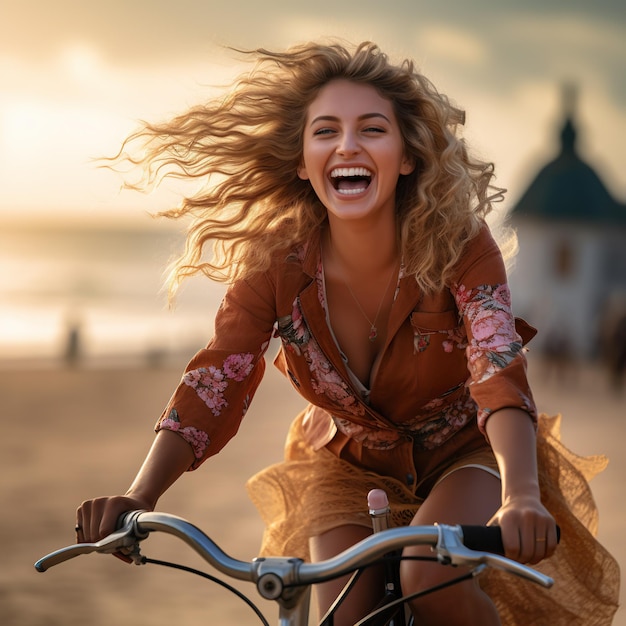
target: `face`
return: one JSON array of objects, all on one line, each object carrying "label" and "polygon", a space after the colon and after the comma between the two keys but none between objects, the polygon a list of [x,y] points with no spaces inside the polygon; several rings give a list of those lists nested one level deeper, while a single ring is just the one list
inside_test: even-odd
[{"label": "face", "polygon": [[403,140],[391,101],[382,97],[373,86],[341,79],[333,81],[324,86],[309,107],[303,135],[303,158],[298,174],[301,179],[308,180],[328,212],[330,219],[364,219],[384,213],[395,215],[395,192],[399,176],[411,173],[415,166],[405,155]]}]

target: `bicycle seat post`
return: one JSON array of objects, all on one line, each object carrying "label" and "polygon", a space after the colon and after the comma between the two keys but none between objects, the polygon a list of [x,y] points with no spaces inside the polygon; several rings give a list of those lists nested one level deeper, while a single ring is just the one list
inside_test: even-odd
[{"label": "bicycle seat post", "polygon": [[[369,492],[367,496],[369,512],[372,522],[373,532],[376,533],[386,530],[390,527],[390,508],[387,495],[385,491],[380,489],[374,489]],[[383,605],[401,596],[399,574],[399,570],[396,563],[391,561],[385,561],[385,596],[382,602]],[[388,622],[389,626],[405,626],[404,613],[402,609],[397,611],[395,616]]]}]

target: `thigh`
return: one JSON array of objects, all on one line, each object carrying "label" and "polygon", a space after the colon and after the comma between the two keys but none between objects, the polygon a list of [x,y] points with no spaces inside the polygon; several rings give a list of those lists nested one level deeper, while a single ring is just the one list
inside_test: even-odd
[{"label": "thigh", "polygon": [[[437,483],[423,503],[412,521],[413,525],[429,525],[437,523],[454,525],[458,524],[485,525],[501,506],[501,483],[499,478],[488,472],[476,467],[466,467],[454,471]],[[427,573],[431,583],[435,579],[445,579],[451,577],[450,569],[436,564],[424,564],[419,567],[422,574]],[[431,555],[430,548],[417,546],[404,549],[404,553],[410,556]]]},{"label": "thigh", "polygon": [[[412,524],[462,524],[483,525],[488,522],[501,505],[501,486],[499,478],[479,468],[465,467],[448,475],[435,486],[416,514]],[[495,607],[481,590],[474,578],[411,602],[411,608],[416,619],[428,616],[430,623],[451,625],[466,624],[468,615],[472,615],[473,623],[484,625],[500,624]],[[463,568],[452,568],[434,562],[416,561],[403,561],[401,565],[401,577],[403,592],[407,594],[425,590],[458,577],[463,573]],[[416,546],[404,549],[405,556],[433,556],[429,548]]]},{"label": "thigh", "polygon": [[488,522],[501,505],[501,482],[499,478],[491,473],[475,466],[470,466],[457,469],[446,476],[435,485],[418,511],[414,519],[414,524],[431,524],[436,522],[446,524],[471,524],[482,525]]},{"label": "thigh", "polygon": [[[336,625],[353,624],[363,617],[377,605],[384,592],[384,575],[381,567],[372,567],[364,571],[353,589],[338,611],[335,620]],[[358,525],[346,525],[334,529],[310,539],[311,557],[314,562],[330,558],[372,534],[372,530]],[[316,585],[315,590],[320,618],[328,610],[351,576],[347,576],[339,579]]]}]

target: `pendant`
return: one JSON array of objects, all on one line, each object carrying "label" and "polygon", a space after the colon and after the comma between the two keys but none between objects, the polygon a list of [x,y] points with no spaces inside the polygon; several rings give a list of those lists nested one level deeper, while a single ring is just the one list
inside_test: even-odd
[{"label": "pendant", "polygon": [[377,336],[377,328],[373,325],[372,324],[371,329],[368,338],[370,342],[374,342],[376,340]]}]

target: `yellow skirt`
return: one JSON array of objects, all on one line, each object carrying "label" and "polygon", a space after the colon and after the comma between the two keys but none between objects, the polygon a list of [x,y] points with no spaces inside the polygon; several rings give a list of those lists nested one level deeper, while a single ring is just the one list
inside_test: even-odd
[{"label": "yellow skirt", "polygon": [[[537,569],[554,578],[556,584],[549,590],[502,572],[488,569],[481,577],[481,584],[497,606],[503,626],[609,626],[618,607],[619,567],[614,559],[596,540],[598,513],[587,481],[606,467],[607,459],[601,456],[578,457],[560,443],[560,416],[551,417],[540,415],[538,432],[538,461],[543,502],[561,527],[562,540],[554,556],[542,562]],[[261,553],[267,556],[296,556],[310,561],[309,538],[346,524],[356,524],[371,528],[371,520],[367,510],[366,495],[371,489],[380,488],[387,492],[390,504],[392,526],[403,526],[411,522],[422,501],[400,481],[359,468],[338,458],[325,449],[315,451],[305,443],[301,433],[301,415],[292,423],[285,449],[285,461],[263,470],[248,481],[248,491],[266,526]],[[442,476],[460,466],[474,464],[495,468],[495,461],[489,452],[478,451],[443,468]]]}]

